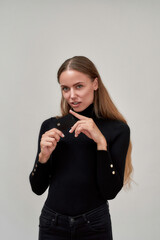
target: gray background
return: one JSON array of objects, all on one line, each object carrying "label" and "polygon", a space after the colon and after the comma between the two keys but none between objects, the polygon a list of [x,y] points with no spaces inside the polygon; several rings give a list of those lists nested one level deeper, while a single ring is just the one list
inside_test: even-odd
[{"label": "gray background", "polygon": [[134,170],[134,179],[136,183],[128,193],[122,190],[114,200],[109,201],[112,220],[114,240],[152,240],[158,240],[160,236],[160,214],[159,199],[160,193],[159,134],[160,112],[159,104],[160,48],[160,1],[150,0],[134,0],[130,1],[120,0],[78,1],[68,0],[48,0],[6,1],[0,0],[0,96],[1,116],[0,131],[1,139],[0,146],[1,151],[0,184],[0,217],[1,239],[36,240],[38,232],[38,218],[47,193],[41,196],[37,196],[31,191],[28,178],[33,166],[37,149],[38,134],[42,121],[60,112],[60,90],[56,77],[57,70],[64,60],[75,55],[84,55],[91,59],[97,67],[104,83],[117,107],[125,117],[131,129],[131,138],[133,145],[132,155]]}]

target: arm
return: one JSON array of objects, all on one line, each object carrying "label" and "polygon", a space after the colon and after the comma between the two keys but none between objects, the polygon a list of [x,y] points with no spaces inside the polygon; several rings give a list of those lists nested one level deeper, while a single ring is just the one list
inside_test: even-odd
[{"label": "arm", "polygon": [[49,159],[46,163],[43,163],[39,162],[39,155],[41,150],[40,149],[40,143],[43,132],[44,134],[47,130],[46,123],[46,121],[44,121],[41,126],[38,139],[38,149],[34,165],[33,169],[29,176],[30,183],[31,185],[32,191],[38,195],[39,195],[43,194],[48,187],[49,186],[50,174],[50,166],[51,156]]},{"label": "arm", "polygon": [[124,173],[126,156],[128,149],[130,137],[130,129],[128,125],[126,124],[121,124],[118,133],[111,143],[111,144],[108,149],[108,145],[106,150],[98,150],[97,148],[97,179],[98,185],[100,192],[103,197],[103,198],[107,200],[112,199],[116,196],[123,186]]}]

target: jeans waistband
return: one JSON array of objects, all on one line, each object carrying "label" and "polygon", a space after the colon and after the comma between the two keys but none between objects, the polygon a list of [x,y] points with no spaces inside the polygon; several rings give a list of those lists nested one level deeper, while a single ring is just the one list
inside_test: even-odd
[{"label": "jeans waistband", "polygon": [[86,212],[79,215],[72,216],[66,215],[64,215],[55,211],[54,211],[47,206],[45,204],[42,210],[42,214],[46,214],[49,217],[53,219],[51,220],[55,222],[56,225],[58,219],[62,222],[69,222],[70,226],[71,226],[76,222],[80,223],[85,221],[86,223],[88,220],[87,216],[88,217],[91,216],[91,217],[95,214],[100,211],[103,211],[108,210],[109,212],[109,207],[108,200],[107,202],[103,204],[98,207]]}]

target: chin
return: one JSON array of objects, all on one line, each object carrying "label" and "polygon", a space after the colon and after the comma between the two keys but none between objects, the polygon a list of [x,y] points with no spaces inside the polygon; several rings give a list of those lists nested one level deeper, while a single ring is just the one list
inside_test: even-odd
[{"label": "chin", "polygon": [[75,110],[73,111],[80,112],[86,109],[90,104],[86,104],[88,105],[83,106],[85,105],[81,106],[80,106],[76,108],[77,107],[73,108]]},{"label": "chin", "polygon": [[81,112],[82,111],[87,107],[81,106],[77,107],[73,107],[73,110],[77,112]]}]

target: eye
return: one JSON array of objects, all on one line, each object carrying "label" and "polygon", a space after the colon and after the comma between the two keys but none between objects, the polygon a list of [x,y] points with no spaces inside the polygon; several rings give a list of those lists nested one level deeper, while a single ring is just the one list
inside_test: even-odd
[{"label": "eye", "polygon": [[62,90],[66,92],[67,92],[68,88],[69,87],[63,87]]},{"label": "eye", "polygon": [[[70,89],[68,87],[64,86],[63,88],[62,86],[62,90],[65,92],[66,92]],[[83,87],[84,86],[80,84],[75,87],[78,89],[79,89]]]},{"label": "eye", "polygon": [[76,86],[79,90],[79,88],[83,87],[83,85],[78,85]]}]

